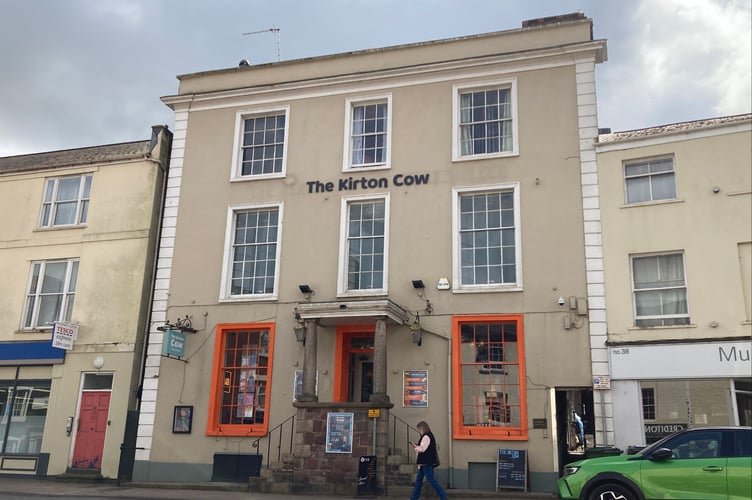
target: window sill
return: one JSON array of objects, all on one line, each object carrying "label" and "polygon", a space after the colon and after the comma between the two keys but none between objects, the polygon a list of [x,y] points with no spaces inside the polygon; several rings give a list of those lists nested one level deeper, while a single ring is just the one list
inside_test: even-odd
[{"label": "window sill", "polygon": [[627,331],[632,332],[642,331],[661,330],[677,330],[684,329],[697,328],[697,324],[690,324],[683,325],[678,325],[656,326],[649,326],[643,327],[633,326],[628,328]]},{"label": "window sill", "polygon": [[478,155],[464,156],[453,156],[451,161],[455,163],[471,161],[493,159],[504,158],[508,158],[519,157],[519,151],[514,151],[499,153]]},{"label": "window sill", "polygon": [[342,291],[338,291],[337,298],[354,298],[371,297],[388,296],[388,290],[384,289],[379,289],[375,290],[362,290]]},{"label": "window sill", "polygon": [[684,203],[684,199],[670,199],[666,200],[661,200],[649,201],[627,204],[622,205],[620,208],[624,209],[642,207],[650,206],[671,204]]},{"label": "window sill", "polygon": [[235,176],[231,177],[230,182],[237,182],[258,181],[272,179],[286,178],[286,172],[284,171],[280,173],[270,174],[253,175],[241,176]]},{"label": "window sill", "polygon": [[68,225],[61,225],[45,227],[39,227],[33,230],[35,232],[43,232],[60,230],[81,229],[87,228],[89,226],[86,224],[72,224]]},{"label": "window sill", "polygon": [[527,441],[528,437],[527,430],[521,430],[520,428],[492,427],[486,427],[480,426],[472,428],[466,428],[452,437],[457,440],[464,440],[513,441]]},{"label": "window sill", "polygon": [[523,287],[520,285],[516,285],[512,286],[504,286],[506,287],[497,286],[485,288],[458,288],[452,289],[452,293],[460,294],[465,293],[487,293],[510,292],[519,292],[523,291]]},{"label": "window sill", "polygon": [[278,300],[277,294],[263,294],[265,295],[251,296],[222,297],[218,298],[220,303],[228,303],[251,302],[270,301],[274,301]]},{"label": "window sill", "polygon": [[350,165],[342,169],[343,173],[362,172],[371,171],[388,170],[392,168],[390,164],[380,164],[378,165],[372,165],[356,166]]}]

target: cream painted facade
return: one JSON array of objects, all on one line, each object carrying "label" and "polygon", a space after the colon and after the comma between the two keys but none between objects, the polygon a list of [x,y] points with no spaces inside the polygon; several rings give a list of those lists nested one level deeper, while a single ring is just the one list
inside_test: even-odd
[{"label": "cream painted facade", "polygon": [[[594,141],[597,136],[595,65],[606,60],[606,41],[592,39],[592,20],[576,16],[516,30],[293,61],[182,75],[177,95],[162,98],[175,112],[175,135],[164,215],[137,445],[134,480],[215,480],[220,457],[255,455],[253,441],[260,437],[262,454],[266,455],[267,434],[297,415],[298,427],[291,459],[299,473],[308,459],[319,455],[346,470],[363,454],[378,456],[380,489],[384,489],[384,464],[397,455],[407,458],[404,444],[393,448],[392,437],[405,438],[403,425],[429,421],[441,447],[440,479],[451,488],[494,489],[498,449],[523,449],[528,455],[530,489],[551,492],[560,466],[568,459],[570,410],[593,411],[590,334],[606,334]],[[472,284],[483,264],[461,253],[462,206],[474,196],[498,196],[508,203],[504,280]],[[509,98],[502,147],[490,154],[466,153],[459,124],[463,95],[494,96]],[[358,417],[369,409],[381,409],[372,450],[369,438],[346,454],[323,453],[327,432],[305,418],[327,406]],[[278,120],[279,170],[253,172],[253,150],[263,156],[243,127],[268,127],[270,116]],[[384,153],[377,161],[361,163],[353,151],[361,142],[353,122],[371,104],[385,113],[378,145],[362,153]],[[246,214],[263,216],[277,237],[267,237],[264,257],[241,258],[240,224],[249,232]],[[462,333],[486,323],[513,329],[491,355]],[[167,330],[189,324],[197,332],[187,334],[181,359],[162,355]],[[263,344],[262,356],[232,361],[230,342],[244,335]],[[351,255],[359,231],[375,231],[385,251]],[[355,488],[355,474],[339,477],[305,477],[310,492],[341,479],[347,492]],[[427,377],[415,405],[406,390],[406,373]],[[180,406],[192,407],[191,432],[174,432]],[[383,234],[353,213],[381,209]],[[242,264],[268,265],[263,281],[244,284],[239,276],[256,276]],[[601,424],[589,415],[591,440],[604,445]],[[366,261],[372,257],[383,264],[383,276],[375,271],[372,284]],[[298,402],[293,403],[297,370],[303,371]],[[248,392],[244,376],[250,366],[256,389]],[[292,430],[282,426],[283,449],[290,445]],[[414,342],[410,330],[420,323],[422,342]],[[294,328],[307,331],[306,343],[296,340]],[[484,380],[469,390],[472,372]]]},{"label": "cream painted facade", "polygon": [[[46,475],[78,474],[117,478],[128,413],[135,414],[140,377],[163,190],[169,158],[171,134],[165,127],[155,126],[151,140],[0,158],[0,269],[4,278],[0,314],[0,452],[3,474]],[[53,347],[53,322],[62,320],[77,328],[77,337],[63,336],[70,349]]]},{"label": "cream painted facade", "polygon": [[[613,402],[613,423],[616,446],[643,445],[683,425],[752,425],[752,390],[750,354],[752,291],[752,117],[747,114],[602,135],[597,146],[608,322],[607,348],[610,363],[611,391],[603,391]],[[646,292],[664,301],[661,309]]]}]

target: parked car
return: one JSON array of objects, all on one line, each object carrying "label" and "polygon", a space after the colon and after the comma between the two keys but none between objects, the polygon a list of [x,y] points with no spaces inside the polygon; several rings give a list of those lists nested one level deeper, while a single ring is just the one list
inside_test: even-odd
[{"label": "parked car", "polygon": [[560,499],[592,500],[645,500],[652,499],[749,500],[752,496],[752,427],[694,427],[677,432],[647,447],[633,455],[621,455],[587,459],[568,464],[557,484],[557,492]]}]

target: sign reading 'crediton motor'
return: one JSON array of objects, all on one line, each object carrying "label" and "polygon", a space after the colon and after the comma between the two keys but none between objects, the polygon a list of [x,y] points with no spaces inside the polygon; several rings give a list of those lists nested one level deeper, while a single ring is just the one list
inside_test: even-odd
[{"label": "sign reading 'crediton motor'", "polygon": [[392,186],[398,187],[409,186],[414,186],[428,184],[430,174],[397,174],[392,177],[368,178],[365,177],[357,178],[351,176],[346,178],[339,179],[337,183],[331,181],[325,182],[317,180],[306,181],[307,191],[309,194],[314,193],[323,193],[336,191],[363,191],[371,189],[384,189],[390,187],[390,180]]}]

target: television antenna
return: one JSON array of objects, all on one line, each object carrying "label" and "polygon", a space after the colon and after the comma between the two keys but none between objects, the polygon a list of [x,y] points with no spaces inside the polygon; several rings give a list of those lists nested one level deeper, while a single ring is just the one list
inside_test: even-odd
[{"label": "television antenna", "polygon": [[280,28],[273,27],[268,29],[251,32],[248,32],[241,34],[245,36],[248,35],[252,35],[264,33],[273,33],[276,35],[277,45],[277,51],[278,63],[281,59],[280,50]]}]

